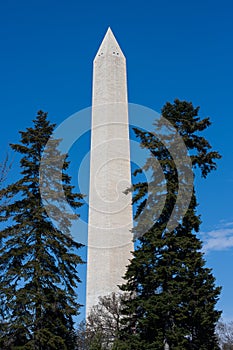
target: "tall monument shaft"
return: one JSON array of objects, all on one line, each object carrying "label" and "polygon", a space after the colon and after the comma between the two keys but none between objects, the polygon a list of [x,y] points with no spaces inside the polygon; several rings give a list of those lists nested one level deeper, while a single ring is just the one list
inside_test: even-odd
[{"label": "tall monument shaft", "polygon": [[118,285],[122,285],[124,276],[133,248],[131,229],[133,225],[131,199],[131,194],[126,195],[124,192],[131,184],[128,112],[126,69],[126,60],[110,28],[109,28],[94,60],[93,83],[91,152],[90,171],[88,239],[87,276],[86,309],[87,316],[92,306],[98,303],[98,297],[110,294],[112,292],[119,292]]}]

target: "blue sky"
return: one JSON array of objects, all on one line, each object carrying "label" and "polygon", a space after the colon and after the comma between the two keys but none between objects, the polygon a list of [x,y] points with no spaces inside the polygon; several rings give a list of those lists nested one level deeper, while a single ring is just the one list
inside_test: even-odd
[{"label": "blue sky", "polygon": [[[232,301],[233,287],[232,269],[233,263],[233,182],[232,137],[233,119],[232,114],[233,82],[233,4],[231,0],[215,1],[187,1],[181,0],[133,2],[120,0],[116,2],[104,1],[55,1],[13,0],[0,3],[0,71],[1,155],[4,156],[10,142],[17,142],[19,138],[18,131],[28,127],[39,109],[47,111],[51,121],[58,124],[72,114],[91,105],[92,61],[108,27],[110,25],[127,57],[129,101],[149,107],[159,112],[166,101],[172,101],[176,98],[192,101],[195,106],[200,105],[200,115],[211,117],[212,125],[205,134],[215,149],[224,156],[218,163],[218,170],[202,181],[197,179],[197,188],[200,212],[202,216],[201,236],[205,243],[207,264],[212,268],[218,284],[223,286],[219,308],[224,311],[223,315],[226,320],[233,320],[233,305]],[[9,178],[15,179],[18,171],[17,161]],[[84,302],[84,283],[80,287],[81,302]],[[71,159],[75,162],[73,153]],[[80,273],[84,276],[84,270]]]}]

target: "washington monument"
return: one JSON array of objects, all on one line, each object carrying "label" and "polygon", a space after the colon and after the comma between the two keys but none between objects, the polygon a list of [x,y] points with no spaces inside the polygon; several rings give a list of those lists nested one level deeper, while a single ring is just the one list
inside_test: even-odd
[{"label": "washington monument", "polygon": [[126,59],[109,27],[105,36],[94,60],[93,77],[92,111],[91,146],[89,204],[88,239],[87,275],[86,308],[86,315],[88,315],[92,306],[98,303],[99,296],[104,296],[114,292],[119,292],[118,285],[123,284],[123,279],[133,248],[132,235],[131,230],[133,226],[131,199],[131,194],[126,195],[124,191],[131,185],[130,158],[127,91],[126,68]]}]

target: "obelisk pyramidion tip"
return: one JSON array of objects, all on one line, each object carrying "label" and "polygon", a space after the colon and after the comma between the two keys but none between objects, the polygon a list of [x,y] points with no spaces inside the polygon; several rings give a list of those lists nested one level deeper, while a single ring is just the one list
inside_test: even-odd
[{"label": "obelisk pyramidion tip", "polygon": [[125,58],[123,53],[112,31],[110,27],[108,27],[107,31],[101,44],[96,55],[95,60],[99,57],[104,56],[102,57],[106,57],[108,55],[113,55],[123,58],[121,57]]}]

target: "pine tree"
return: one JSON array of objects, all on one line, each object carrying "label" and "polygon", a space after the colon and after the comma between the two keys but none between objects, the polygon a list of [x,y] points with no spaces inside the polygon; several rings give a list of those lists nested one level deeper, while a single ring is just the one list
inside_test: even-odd
[{"label": "pine tree", "polygon": [[[72,208],[79,208],[82,204],[83,195],[73,192],[74,188],[70,183],[71,179],[67,173],[69,163],[59,150],[60,140],[51,140],[43,158],[44,160],[41,185],[39,179],[41,159],[46,144],[56,125],[49,122],[46,113],[39,111],[32,127],[20,132],[21,138],[20,143],[11,145],[12,149],[22,155],[20,163],[21,169],[21,178],[13,184],[8,186],[0,192],[11,201],[1,208],[1,221],[5,222],[4,227],[0,233],[1,244],[0,249],[0,294],[4,303],[2,329],[0,333],[1,349],[32,349],[36,350],[65,349],[71,350],[75,348],[74,326],[73,316],[78,314],[79,305],[76,296],[76,290],[77,284],[80,280],[77,274],[77,265],[83,262],[76,252],[82,246],[73,240],[68,231],[75,216],[73,213],[64,217],[63,212],[64,204],[57,193],[61,182],[67,201]],[[55,219],[60,218],[59,226],[55,226],[49,217],[43,205],[40,193],[40,185],[48,189],[44,197]],[[60,173],[59,166],[64,160],[62,176]],[[50,184],[52,176],[52,187]]]},{"label": "pine tree", "polygon": [[[177,213],[178,226],[170,232],[166,227],[175,205],[179,188],[178,174],[169,144],[173,147],[171,134],[163,132],[163,122],[159,120],[155,122],[156,134],[135,129],[136,135],[139,139],[142,147],[148,149],[151,153],[143,169],[136,170],[135,174],[140,173],[145,169],[152,172],[152,191],[148,192],[148,184],[144,182],[138,182],[132,187],[135,193],[133,202],[137,205],[135,235],[138,239],[137,246],[125,277],[126,283],[120,288],[129,293],[129,299],[125,304],[124,314],[128,317],[122,320],[123,329],[120,333],[120,340],[116,345],[116,349],[129,349],[140,350],[159,349],[182,350],[186,349],[211,350],[219,349],[215,333],[215,325],[221,313],[215,309],[220,292],[220,288],[215,286],[215,280],[210,269],[206,267],[204,257],[201,251],[202,243],[197,236],[200,224],[200,217],[197,213],[197,203],[195,191],[193,188],[190,204],[184,218],[180,221]],[[162,117],[169,121],[182,137],[191,156],[193,168],[200,168],[202,177],[206,177],[210,171],[216,168],[215,159],[221,158],[219,154],[211,150],[211,146],[205,138],[199,134],[211,124],[209,118],[202,119],[198,116],[199,108],[194,108],[192,104],[185,101],[174,100],[174,104],[166,103],[162,110]],[[140,236],[142,227],[147,227],[154,218],[162,196],[166,196],[165,204],[161,214],[144,235]],[[160,176],[154,164],[153,159],[158,160],[163,171],[164,179]],[[164,138],[168,141],[165,147]]]}]

